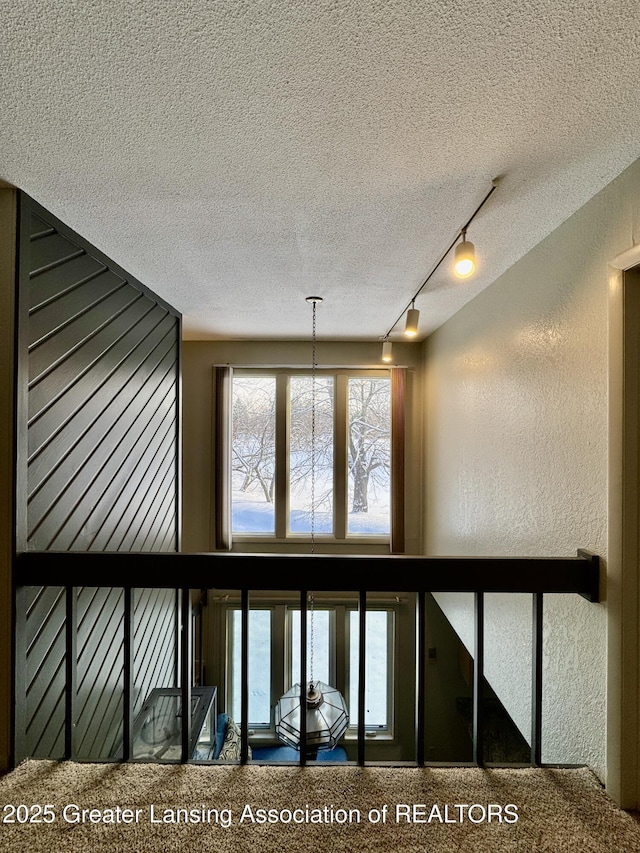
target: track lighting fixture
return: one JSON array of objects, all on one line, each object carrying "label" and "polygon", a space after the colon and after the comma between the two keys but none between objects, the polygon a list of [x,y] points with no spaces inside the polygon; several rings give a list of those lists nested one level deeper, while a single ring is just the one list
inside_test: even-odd
[{"label": "track lighting fixture", "polygon": [[416,292],[408,305],[398,317],[389,329],[383,339],[382,361],[391,362],[391,345],[390,336],[406,311],[406,321],[404,331],[405,336],[411,338],[416,337],[418,333],[419,312],[415,307],[415,302],[435,273],[455,246],[454,269],[455,274],[462,278],[468,278],[476,270],[475,251],[474,244],[466,239],[467,229],[497,187],[499,180],[493,179],[491,187],[473,213],[437,262]]},{"label": "track lighting fixture", "polygon": [[418,332],[419,310],[415,309],[415,300],[412,300],[411,307],[407,312],[406,322],[405,324],[404,335],[408,337],[415,337]]},{"label": "track lighting fixture", "polygon": [[461,231],[462,241],[456,245],[455,252],[454,271],[457,276],[463,278],[469,277],[476,270],[475,253],[475,248],[472,242],[466,240],[466,228]]}]

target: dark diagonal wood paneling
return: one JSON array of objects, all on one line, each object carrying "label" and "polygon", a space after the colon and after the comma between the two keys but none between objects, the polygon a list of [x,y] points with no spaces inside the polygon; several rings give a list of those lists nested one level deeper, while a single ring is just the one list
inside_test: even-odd
[{"label": "dark diagonal wood paneling", "polygon": [[[78,592],[78,651],[76,745],[78,758],[108,758],[111,746],[109,733],[117,730],[122,720],[123,672],[123,591],[101,587],[97,588],[84,588]],[[79,613],[83,597],[89,599],[81,618]]]},{"label": "dark diagonal wood paneling", "polygon": [[[30,351],[29,422],[33,421],[95,364],[104,357],[130,327],[144,317],[151,309],[146,300],[134,294],[127,288],[119,288],[102,303],[61,330],[38,347]],[[99,319],[99,328],[95,327]]]},{"label": "dark diagonal wood paneling", "polygon": [[[26,443],[18,461],[26,502],[25,516],[18,528],[26,530],[26,540],[18,549],[87,551],[131,549],[178,550],[179,404],[180,318],[173,309],[29,198],[23,194],[19,248],[20,284],[20,428],[26,431]],[[124,614],[122,589],[92,587],[89,576],[73,593],[76,644],[73,745],[76,758],[106,759],[122,747],[124,660]],[[24,695],[17,697],[25,711],[17,724],[25,728],[17,738],[31,757],[63,757],[65,745],[65,619],[67,611],[64,587],[28,587],[25,612],[18,614],[18,630],[23,631]],[[175,685],[176,594],[166,589],[134,590],[133,605],[133,709],[138,710],[152,688]]]},{"label": "dark diagonal wood paneling", "polygon": [[[53,337],[88,311],[127,285],[120,277],[107,270],[77,286],[48,301],[44,306],[30,312],[29,323],[29,348],[33,349],[45,341]],[[65,271],[63,266],[56,269],[61,274]]]},{"label": "dark diagonal wood paneling", "polygon": [[179,318],[164,304],[40,208],[33,205],[31,225],[20,254],[29,269],[26,331],[29,365],[27,404],[28,432],[27,525],[29,549],[83,550],[118,547],[125,518],[128,541],[164,543],[168,551],[177,549],[178,507],[175,476],[170,510],[176,535],[166,541],[166,493],[162,497],[162,511],[152,512],[149,506],[158,504],[158,491],[167,480],[167,457],[177,474],[178,444]]},{"label": "dark diagonal wood paneling", "polygon": [[61,758],[64,753],[64,736],[65,634],[64,630],[65,612],[64,589],[59,587],[29,587],[27,591],[27,610],[25,622],[26,642],[26,667],[25,744],[29,755],[38,758]]},{"label": "dark diagonal wood paneling", "polygon": [[[171,334],[167,334],[159,343],[132,371],[126,381],[117,388],[106,406],[96,414],[88,407],[77,413],[70,428],[72,432],[70,438],[61,433],[52,443],[56,453],[56,464],[48,463],[47,455],[37,456],[30,462],[31,475],[29,501],[33,499],[46,483],[50,491],[59,489],[60,495],[64,490],[64,485],[70,478],[67,473],[57,484],[51,481],[61,476],[60,470],[77,473],[99,445],[111,442],[111,435],[118,436],[128,431],[132,424],[137,422],[141,411],[152,408],[158,392],[164,397],[170,387],[175,386],[175,347]],[[35,511],[34,524],[38,523],[39,513],[30,506],[30,513]],[[48,505],[55,501],[51,498]]]},{"label": "dark diagonal wood paneling", "polygon": [[91,279],[105,272],[107,268],[94,258],[87,254],[83,254],[69,260],[66,264],[56,267],[32,277],[28,303],[30,316],[34,316],[36,312],[55,300],[59,300],[62,295],[80,286]]}]

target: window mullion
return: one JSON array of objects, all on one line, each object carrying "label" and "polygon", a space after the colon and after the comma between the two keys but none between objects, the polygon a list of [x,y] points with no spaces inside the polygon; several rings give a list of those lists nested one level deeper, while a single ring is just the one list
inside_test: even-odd
[{"label": "window mullion", "polygon": [[406,385],[406,370],[402,368],[394,368],[391,372],[391,520],[391,532],[390,543],[392,553],[403,553],[405,549],[405,509],[404,502],[405,480],[405,440],[406,418],[405,407]]},{"label": "window mullion", "polygon": [[335,378],[334,433],[334,534],[336,539],[341,540],[346,539],[347,529],[347,442],[348,430],[347,426],[348,410],[348,375],[338,374]]},{"label": "window mullion", "polygon": [[275,487],[275,530],[276,538],[282,539],[286,538],[288,531],[289,509],[289,452],[290,412],[289,375],[279,374],[276,377],[276,464]]}]

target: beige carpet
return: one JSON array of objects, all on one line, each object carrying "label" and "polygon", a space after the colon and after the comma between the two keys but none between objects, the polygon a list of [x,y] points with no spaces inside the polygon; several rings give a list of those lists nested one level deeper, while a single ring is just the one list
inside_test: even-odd
[{"label": "beige carpet", "polygon": [[499,851],[509,853],[640,853],[640,823],[616,807],[589,770],[360,768],[349,766],[316,767],[98,765],[28,761],[0,780],[0,852],[7,853],[161,853],[172,851],[250,851],[254,853],[317,853],[390,853],[439,853]]}]

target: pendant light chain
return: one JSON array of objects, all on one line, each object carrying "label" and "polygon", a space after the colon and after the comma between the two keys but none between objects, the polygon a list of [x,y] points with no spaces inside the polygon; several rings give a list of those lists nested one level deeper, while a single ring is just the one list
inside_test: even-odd
[{"label": "pendant light chain", "polygon": [[312,590],[309,595],[310,611],[310,655],[309,678],[310,684],[313,684],[314,656],[314,593]]},{"label": "pendant light chain", "polygon": [[[312,406],[311,431],[311,554],[315,554],[315,491],[316,469],[316,377],[317,355],[316,348],[317,326],[317,303],[315,300],[312,304]],[[311,616],[310,621],[310,684],[313,684],[314,652],[314,595],[313,590],[310,595]]]},{"label": "pendant light chain", "polygon": [[[301,669],[305,668],[304,661],[308,656],[307,684],[296,683],[277,701],[275,711],[275,728],[277,737],[289,745],[306,753],[308,759],[315,760],[317,751],[333,749],[348,730],[349,716],[345,700],[339,690],[320,680],[314,682],[314,656],[315,634],[314,629],[315,595],[313,590],[306,592],[306,602],[301,599],[301,635],[304,614],[309,615],[310,622],[307,649],[301,648]],[[311,507],[311,553],[315,553],[316,467],[316,371],[317,364],[316,342],[316,304],[323,301],[320,296],[306,297],[313,310],[312,342],[311,449]]]},{"label": "pendant light chain", "polygon": [[317,364],[316,343],[316,314],[317,304],[315,300],[312,303],[312,396],[311,419],[311,554],[315,553],[315,490],[316,468],[316,368]]},{"label": "pendant light chain", "polygon": [[[322,297],[310,297],[306,300],[312,304],[312,378],[311,423],[311,505],[310,509],[311,515],[311,554],[315,554],[316,478],[316,406],[317,402],[316,389],[317,349],[317,303],[322,301]],[[310,645],[309,688],[313,690],[314,646],[314,594],[312,590],[309,595],[310,611]]]}]

